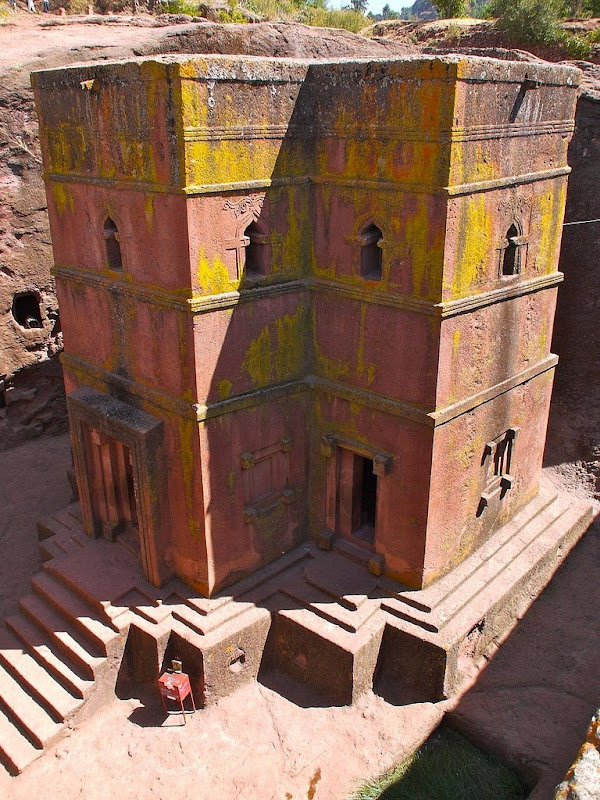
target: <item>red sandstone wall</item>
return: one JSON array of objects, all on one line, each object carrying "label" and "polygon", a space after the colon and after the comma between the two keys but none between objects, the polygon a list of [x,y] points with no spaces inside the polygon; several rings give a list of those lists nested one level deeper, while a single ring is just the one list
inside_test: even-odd
[{"label": "red sandstone wall", "polygon": [[[574,89],[523,88],[527,69],[545,83],[573,81],[575,73],[538,66],[428,59],[380,64],[307,64],[224,58],[113,66],[73,69],[58,108],[46,113],[45,156],[57,174],[51,180],[53,232],[69,269],[58,268],[70,332],[66,336],[69,385],[88,384],[123,397],[164,420],[170,515],[166,560],[179,575],[209,593],[272,560],[307,535],[306,517],[315,536],[323,530],[327,487],[321,437],[331,435],[368,458],[386,457],[386,471],[378,477],[376,535],[371,550],[385,556],[387,573],[418,587],[461,559],[536,490],[552,371],[545,372],[555,299],[554,272],[564,200],[564,160]],[[477,516],[477,504],[483,490],[482,448],[510,427],[520,427],[516,480],[502,505]],[[365,279],[360,272],[361,234],[371,222],[382,230],[382,280]],[[124,270],[119,275],[105,266],[99,228],[103,213],[113,213],[122,239]],[[506,278],[498,276],[502,244],[515,217],[522,221],[523,272]],[[247,226],[260,223],[269,267],[264,276],[249,276],[245,263]],[[46,109],[52,78],[37,80],[38,97]],[[147,126],[167,102],[171,122]],[[523,155],[531,137],[538,147],[531,162]],[[107,142],[105,134],[111,113],[119,117]],[[128,92],[136,98],[127,115],[122,99]],[[66,233],[79,240],[76,246],[59,243]],[[87,129],[93,142],[81,145],[81,132]],[[75,220],[75,209],[83,211],[87,223]],[[524,293],[522,283],[539,280]]]}]

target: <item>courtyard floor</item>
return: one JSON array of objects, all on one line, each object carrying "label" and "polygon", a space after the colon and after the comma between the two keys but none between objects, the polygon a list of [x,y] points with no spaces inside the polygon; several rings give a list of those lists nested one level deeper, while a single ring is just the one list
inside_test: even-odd
[{"label": "courtyard floor", "polygon": [[[171,800],[343,800],[364,780],[388,768],[419,746],[445,715],[479,744],[498,751],[538,784],[531,797],[548,800],[578,751],[593,711],[600,703],[598,679],[600,599],[596,588],[600,583],[600,525],[596,522],[500,650],[457,699],[451,701],[394,706],[371,692],[352,707],[323,707],[291,683],[250,686],[191,717],[185,727],[177,716],[164,721],[157,695],[118,699],[75,729],[16,779],[0,770],[0,796],[6,800],[30,800],[41,795],[88,800],[117,796],[121,800]],[[0,455],[0,565],[0,612],[7,615],[27,589],[29,578],[40,568],[35,521],[69,502],[70,490],[65,474],[70,462],[68,436],[42,438]]]}]

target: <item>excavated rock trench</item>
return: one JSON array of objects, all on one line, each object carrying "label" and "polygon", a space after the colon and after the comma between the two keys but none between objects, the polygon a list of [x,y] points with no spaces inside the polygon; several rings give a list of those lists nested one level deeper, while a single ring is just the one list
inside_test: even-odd
[{"label": "excavated rock trench", "polygon": [[[51,24],[17,13],[15,25],[0,27],[0,378],[0,450],[7,451],[43,433],[63,433],[67,426],[60,366],[55,357],[62,345],[58,305],[50,272],[52,259],[35,114],[28,76],[31,70],[89,60],[173,52],[237,53],[294,57],[385,57],[419,52],[417,45],[390,39],[369,40],[345,32],[279,24],[221,26],[211,23],[155,26],[152,18],[53,20]],[[458,705],[454,720],[469,730],[477,729],[489,745],[512,755],[532,776],[541,774],[540,799],[561,777],[580,744],[593,707],[592,675],[587,666],[595,661],[585,628],[594,622],[590,604],[585,605],[585,586],[595,584],[599,567],[595,529],[561,571],[562,580],[548,589],[547,611],[537,603],[528,625],[522,626],[475,687]],[[406,712],[385,707],[378,699],[347,713],[332,709],[318,719],[309,709],[293,710],[261,686],[244,699],[223,701],[231,724],[223,726],[213,711],[191,740],[223,771],[234,758],[239,774],[224,782],[222,797],[302,797],[310,789],[319,768],[317,797],[335,797],[360,776],[377,771],[414,746],[438,722],[445,709],[439,705]],[[561,356],[550,419],[546,463],[555,479],[575,494],[600,498],[600,329],[597,323],[600,306],[600,223],[586,222],[600,218],[600,99],[598,65],[584,64],[585,78],[568,159],[572,167],[565,222],[581,223],[565,227],[560,268],[567,278],[560,290],[553,349]],[[85,784],[93,768],[85,749],[97,753],[114,727],[118,751],[101,759],[103,772],[114,789],[136,756],[146,756],[160,766],[153,773],[154,788],[144,795],[136,781],[125,781],[122,797],[204,796],[201,792],[189,793],[190,740],[174,733],[177,754],[170,763],[163,758],[161,736],[146,736],[151,715],[131,730],[121,708],[110,710],[76,742],[59,745],[55,755],[63,769],[44,758],[22,784],[6,784],[7,797],[31,797],[32,788],[50,780],[68,796],[101,797],[107,788],[103,780]],[[12,511],[3,528],[2,552],[11,545],[18,580],[10,582],[0,598],[8,610],[39,565],[33,541],[17,556],[22,545],[10,524]],[[63,472],[68,460],[68,444],[62,436],[54,447],[33,451],[13,450],[26,481],[34,458],[49,458],[48,469]],[[564,687],[555,684],[564,659],[560,643],[568,638],[576,669]],[[320,744],[303,749],[293,736],[308,725],[320,728]],[[553,739],[547,726],[542,740],[535,740],[550,706],[563,728]],[[44,490],[62,500],[68,491],[63,478],[44,479]],[[331,754],[345,750],[346,776],[337,787]],[[264,758],[275,747],[285,755],[277,767],[282,791],[274,793],[274,762]],[[527,59],[535,57],[516,51],[499,51],[478,50],[476,54]],[[48,506],[48,499],[32,501],[31,515]],[[142,709],[132,700],[126,712],[143,718]],[[18,512],[19,529],[25,531],[27,517]],[[380,733],[405,726],[403,736]],[[174,763],[181,771],[181,780],[175,778]],[[6,469],[12,454],[2,455]],[[573,708],[565,714],[567,696]],[[167,778],[161,789],[160,770]]]}]

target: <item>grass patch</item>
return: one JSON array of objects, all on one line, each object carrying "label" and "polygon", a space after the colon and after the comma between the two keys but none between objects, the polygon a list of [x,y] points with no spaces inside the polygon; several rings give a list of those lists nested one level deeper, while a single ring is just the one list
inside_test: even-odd
[{"label": "grass patch", "polygon": [[308,3],[300,0],[243,0],[242,5],[259,15],[262,19],[272,21],[285,21],[302,23],[310,26],[338,28],[348,30],[356,33],[363,29],[370,22],[365,15],[357,11],[345,9],[333,9],[327,8],[325,3],[320,0]]},{"label": "grass patch", "polygon": [[528,790],[518,775],[498,758],[479,749],[453,730],[444,727],[437,730],[419,750],[394,769],[376,780],[366,784],[353,796],[353,800],[525,800]]}]

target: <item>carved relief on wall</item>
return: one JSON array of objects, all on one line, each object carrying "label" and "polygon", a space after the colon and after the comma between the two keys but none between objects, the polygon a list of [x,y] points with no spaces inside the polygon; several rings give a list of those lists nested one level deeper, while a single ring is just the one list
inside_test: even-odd
[{"label": "carved relief on wall", "polygon": [[238,222],[236,235],[224,241],[224,257],[230,281],[242,280],[242,276],[252,272],[256,278],[268,273],[271,238],[269,227],[266,215],[263,211],[265,195],[250,195],[238,200],[226,200],[223,206],[223,211],[230,211]]},{"label": "carved relief on wall", "polygon": [[514,484],[513,464],[514,460],[514,446],[519,430],[518,428],[509,428],[505,433],[485,445],[482,462],[486,470],[485,488],[481,495],[478,511],[478,517],[494,499],[502,500]]},{"label": "carved relief on wall", "polygon": [[292,439],[286,436],[272,444],[254,451],[241,454],[240,461],[243,472],[244,504],[244,518],[247,523],[254,521],[260,515],[269,511],[275,506],[281,503],[287,504],[293,501],[295,497],[294,489],[289,484],[289,454],[292,444]]},{"label": "carved relief on wall", "polygon": [[264,195],[249,195],[237,201],[226,200],[223,207],[223,211],[231,211],[236,219],[252,211],[255,217],[259,216],[264,204]]}]

